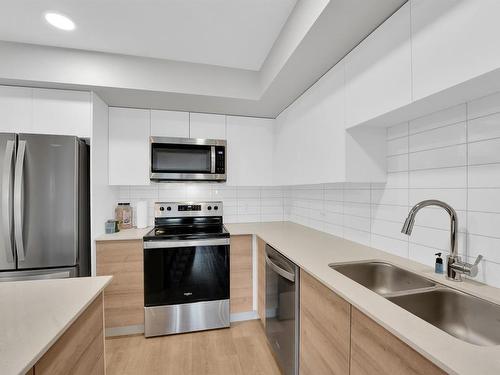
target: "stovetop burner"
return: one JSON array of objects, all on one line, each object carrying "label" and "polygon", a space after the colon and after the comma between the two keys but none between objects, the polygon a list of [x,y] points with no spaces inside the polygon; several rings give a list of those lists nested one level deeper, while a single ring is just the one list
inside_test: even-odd
[{"label": "stovetop burner", "polygon": [[222,211],[222,202],[205,202],[199,203],[189,202],[183,203],[155,203],[155,228],[143,237],[144,241],[161,240],[183,240],[213,238],[221,238],[230,237],[229,233],[223,224]]}]

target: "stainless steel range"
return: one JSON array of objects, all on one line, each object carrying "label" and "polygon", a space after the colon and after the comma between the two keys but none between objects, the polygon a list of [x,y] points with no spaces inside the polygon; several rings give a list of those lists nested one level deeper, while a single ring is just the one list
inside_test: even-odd
[{"label": "stainless steel range", "polygon": [[145,307],[145,336],[147,337],[210,329],[229,327],[229,261],[230,235],[223,224],[223,202],[166,202],[155,204],[155,228],[144,237],[144,285]]}]

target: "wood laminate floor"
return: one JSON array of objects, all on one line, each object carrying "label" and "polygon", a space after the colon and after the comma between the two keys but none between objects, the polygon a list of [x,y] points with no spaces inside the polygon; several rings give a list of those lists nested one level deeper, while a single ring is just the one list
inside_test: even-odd
[{"label": "wood laminate floor", "polygon": [[199,375],[230,375],[247,374],[280,375],[279,370],[267,344],[264,331],[258,320],[232,323],[232,328],[145,339],[142,335],[106,339],[106,361],[107,375],[146,374]]}]

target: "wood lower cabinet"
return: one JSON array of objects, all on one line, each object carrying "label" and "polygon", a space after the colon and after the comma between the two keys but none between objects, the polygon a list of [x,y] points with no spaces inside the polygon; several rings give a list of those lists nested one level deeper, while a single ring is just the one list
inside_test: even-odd
[{"label": "wood lower cabinet", "polygon": [[66,331],[35,365],[34,368],[27,374],[46,375],[64,375],[68,374],[79,375],[96,374],[94,375],[105,374],[104,339],[103,312],[103,297],[101,293],[82,314]]},{"label": "wood lower cabinet", "polygon": [[350,329],[350,304],[334,293],[302,269],[300,275],[300,359],[299,363],[301,375],[349,374]]},{"label": "wood lower cabinet", "polygon": [[266,276],[265,249],[266,243],[261,239],[257,236],[257,258],[258,266],[257,264],[258,280],[258,289],[257,294],[258,298],[258,307],[257,305],[258,314],[263,325],[265,327],[266,308],[265,304],[266,296]]},{"label": "wood lower cabinet", "polygon": [[252,235],[237,235],[231,237],[230,260],[230,305],[231,313],[246,312],[253,310],[253,279],[252,256]]},{"label": "wood lower cabinet", "polygon": [[371,319],[353,307],[352,309],[351,330],[351,369],[350,374],[355,375],[388,374],[429,375],[447,374],[431,362],[418,353]]},{"label": "wood lower cabinet", "polygon": [[103,241],[97,242],[96,249],[96,265],[97,275],[112,275],[113,279],[109,286],[105,289],[104,296],[105,327],[109,328],[133,326],[139,326],[144,324],[144,307],[143,240],[119,240],[117,241]]}]

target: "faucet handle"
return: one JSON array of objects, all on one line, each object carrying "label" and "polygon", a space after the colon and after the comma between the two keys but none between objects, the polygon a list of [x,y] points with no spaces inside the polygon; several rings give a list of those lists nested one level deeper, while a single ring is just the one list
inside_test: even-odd
[{"label": "faucet handle", "polygon": [[481,261],[483,258],[483,256],[482,255],[478,255],[474,263],[471,265],[470,266],[468,274],[469,276],[473,277],[477,276],[479,267],[478,266]]}]

